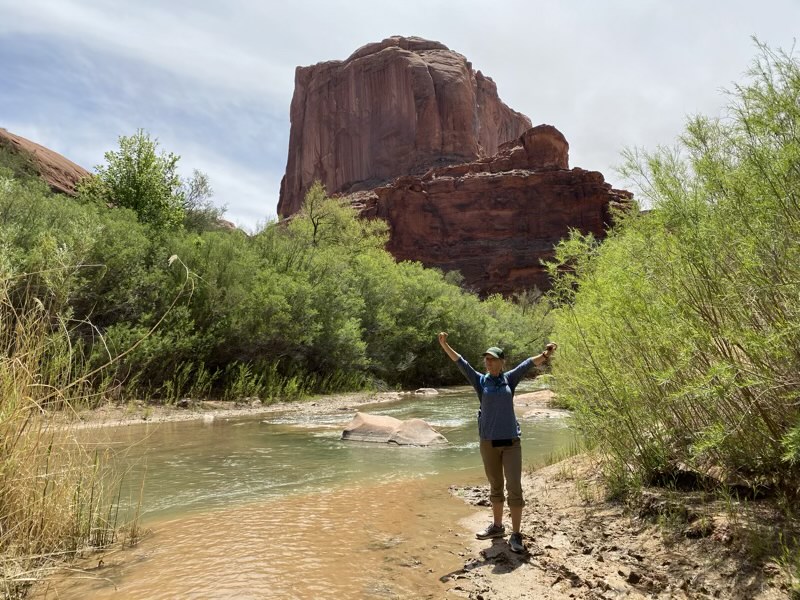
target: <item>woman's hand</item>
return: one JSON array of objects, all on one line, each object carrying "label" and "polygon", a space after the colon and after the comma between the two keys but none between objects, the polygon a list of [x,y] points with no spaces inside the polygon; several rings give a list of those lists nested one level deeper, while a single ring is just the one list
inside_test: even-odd
[{"label": "woman's hand", "polygon": [[535,366],[539,366],[548,363],[551,355],[555,352],[558,344],[551,342],[546,345],[545,350],[539,355],[532,357]]},{"label": "woman's hand", "polygon": [[449,335],[445,332],[440,332],[438,335],[438,340],[440,345],[451,360],[456,361],[460,358],[460,355],[453,350],[449,345],[447,339]]}]

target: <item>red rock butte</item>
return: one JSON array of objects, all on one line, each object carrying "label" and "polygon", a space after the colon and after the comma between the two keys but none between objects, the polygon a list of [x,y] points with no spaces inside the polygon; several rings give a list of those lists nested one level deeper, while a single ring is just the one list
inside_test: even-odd
[{"label": "red rock butte", "polygon": [[531,120],[500,102],[494,81],[475,70],[466,58],[440,43],[415,37],[392,37],[360,48],[344,61],[331,61],[297,69],[290,113],[291,126],[286,172],[282,181],[277,213],[284,218],[300,210],[305,193],[316,180],[320,180],[331,194],[370,189],[399,176],[425,172],[430,167],[470,161],[494,154],[502,142],[515,138],[531,127]]},{"label": "red rock butte", "polygon": [[0,147],[8,148],[12,153],[18,154],[31,163],[32,167],[54,192],[75,195],[78,182],[91,174],[88,171],[61,155],[45,147],[20,136],[11,133],[0,127]]},{"label": "red rock butte", "polygon": [[567,169],[567,141],[557,129],[547,124],[525,131],[519,138],[504,145],[498,155],[472,162],[434,169],[422,176],[405,176],[377,189],[350,195],[351,202],[359,208],[362,216],[383,218],[390,225],[390,240],[386,248],[399,260],[416,260],[428,266],[462,273],[464,286],[483,295],[491,293],[511,294],[536,287],[544,291],[552,286],[541,260],[552,258],[555,245],[573,229],[601,237],[612,220],[614,207],[623,210],[631,206],[632,193],[611,188],[600,173],[577,168]]},{"label": "red rock butte", "polygon": [[416,260],[425,265],[462,273],[464,286],[485,295],[491,293],[509,294],[537,287],[543,291],[552,286],[542,262],[553,257],[555,245],[573,229],[603,238],[617,208],[630,211],[632,193],[613,189],[600,172],[568,167],[569,142],[553,125],[531,126],[530,119],[501,103],[492,80],[475,71],[466,59],[439,43],[416,38],[393,37],[361,48],[345,61],[333,61],[298,69],[292,103],[289,154],[277,213],[285,218],[300,210],[304,194],[317,178],[331,195],[346,195],[364,218],[384,218],[390,226],[389,251],[399,260]]}]

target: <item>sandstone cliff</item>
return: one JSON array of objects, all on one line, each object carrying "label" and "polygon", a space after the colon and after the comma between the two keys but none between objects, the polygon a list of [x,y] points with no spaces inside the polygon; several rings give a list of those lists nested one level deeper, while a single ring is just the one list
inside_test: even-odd
[{"label": "sandstone cliff", "polygon": [[360,209],[362,216],[382,218],[389,223],[391,235],[387,249],[399,260],[415,260],[446,271],[459,270],[464,277],[464,286],[484,294],[496,292],[506,294],[535,287],[549,289],[550,283],[540,260],[552,257],[554,246],[573,228],[602,238],[611,219],[611,208],[631,206],[632,193],[612,189],[601,173],[568,167],[568,143],[562,134],[553,126],[543,125],[528,130],[515,140],[503,145],[495,156],[467,163],[433,169],[421,176],[401,176],[388,185],[350,195],[350,200]]},{"label": "sandstone cliff", "polygon": [[360,48],[344,61],[331,61],[296,69],[295,88],[290,111],[291,127],[286,172],[282,181],[277,212],[282,218],[299,211],[305,192],[318,178],[331,194],[369,189],[402,175],[421,173],[433,166],[467,162],[494,154],[501,143],[515,138],[531,126],[531,120],[500,102],[494,82],[479,71],[475,72],[465,57],[436,42],[414,37],[393,37]]},{"label": "sandstone cliff", "polygon": [[59,154],[51,150],[20,136],[11,133],[0,127],[0,147],[5,148],[11,152],[19,155],[31,165],[31,170],[36,173],[56,192],[75,195],[77,183],[82,179],[90,175],[88,171]]}]

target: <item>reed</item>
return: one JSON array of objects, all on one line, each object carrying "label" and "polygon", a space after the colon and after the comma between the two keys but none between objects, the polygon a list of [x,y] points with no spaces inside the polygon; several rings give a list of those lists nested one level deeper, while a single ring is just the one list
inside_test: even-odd
[{"label": "reed", "polygon": [[25,591],[49,566],[71,557],[84,548],[106,546],[116,540],[118,511],[113,494],[117,480],[108,452],[86,450],[70,425],[55,427],[46,417],[46,411],[56,408],[68,416],[78,406],[91,400],[93,390],[81,373],[84,366],[73,351],[64,322],[52,313],[43,301],[29,294],[12,296],[12,289],[19,289],[18,282],[8,276],[0,278],[0,461],[0,592],[7,598],[22,597]]}]

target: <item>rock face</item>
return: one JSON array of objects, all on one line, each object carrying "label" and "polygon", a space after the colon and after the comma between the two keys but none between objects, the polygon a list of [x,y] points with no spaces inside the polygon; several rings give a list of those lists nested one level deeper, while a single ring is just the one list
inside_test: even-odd
[{"label": "rock face", "polygon": [[342,440],[388,443],[393,443],[399,445],[415,445],[420,446],[439,445],[448,443],[446,438],[439,433],[422,419],[411,419],[402,421],[393,417],[357,412],[352,421],[347,425],[342,434]]},{"label": "rock face", "polygon": [[82,179],[91,175],[88,171],[59,154],[51,150],[24,138],[13,134],[0,127],[0,147],[6,148],[13,152],[21,155],[50,187],[53,191],[75,196],[77,183]]},{"label": "rock face", "polygon": [[286,173],[282,181],[277,213],[284,218],[299,210],[306,192],[317,178],[324,184],[329,194],[346,193],[374,188],[398,176],[421,173],[435,166],[467,162],[495,154],[502,143],[517,137],[531,126],[531,120],[500,102],[494,82],[479,71],[475,72],[465,57],[436,42],[414,37],[393,37],[362,47],[344,61],[331,61],[297,69],[290,115],[291,125]]},{"label": "rock face", "polygon": [[554,247],[572,228],[602,237],[612,218],[611,209],[629,207],[632,193],[612,189],[601,173],[568,167],[568,142],[554,126],[542,125],[526,131],[515,140],[502,145],[497,155],[470,162],[433,169],[423,175],[399,177],[388,185],[350,195],[350,199],[360,210],[362,216],[384,218],[390,226],[390,240],[386,248],[399,260],[415,260],[446,271],[459,270],[463,276],[465,286],[484,294],[497,292],[507,294],[535,286],[545,291],[551,285],[540,260],[552,257]]}]

